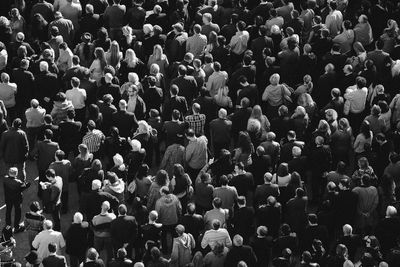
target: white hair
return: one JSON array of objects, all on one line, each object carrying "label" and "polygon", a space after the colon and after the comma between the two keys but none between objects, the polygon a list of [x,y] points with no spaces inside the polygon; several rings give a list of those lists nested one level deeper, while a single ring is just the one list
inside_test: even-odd
[{"label": "white hair", "polygon": [[49,67],[48,63],[45,61],[41,61],[39,64],[39,68],[41,72],[46,71],[48,71]]},{"label": "white hair", "polygon": [[76,212],[73,217],[73,223],[77,224],[81,224],[83,221],[83,217],[82,213],[78,212]]}]

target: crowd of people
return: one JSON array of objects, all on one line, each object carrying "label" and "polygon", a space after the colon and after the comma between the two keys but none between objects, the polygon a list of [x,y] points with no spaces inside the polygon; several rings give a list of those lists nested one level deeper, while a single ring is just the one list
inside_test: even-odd
[{"label": "crowd of people", "polygon": [[[396,0],[41,0],[1,0],[0,9],[0,157],[4,163],[4,199],[6,207],[5,226],[0,245],[0,263],[6,266],[88,266],[183,267],[189,266],[226,267],[358,266],[369,267],[400,266],[400,218],[397,213],[400,196],[400,3]],[[16,261],[13,252],[17,245],[14,235],[26,235],[29,243],[23,263]],[[24,190],[37,193],[26,214],[22,214]],[[38,178],[27,176],[26,165],[37,167]]]}]

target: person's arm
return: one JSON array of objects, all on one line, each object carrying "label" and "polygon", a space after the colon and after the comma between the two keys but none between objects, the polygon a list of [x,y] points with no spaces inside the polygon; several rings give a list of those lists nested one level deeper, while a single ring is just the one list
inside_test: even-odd
[{"label": "person's arm", "polygon": [[266,87],[262,95],[262,101],[267,101],[268,99],[269,94],[268,90],[268,86],[267,89]]},{"label": "person's arm", "polygon": [[179,251],[177,242],[173,242],[173,246],[171,256],[170,263],[177,263],[179,258]]},{"label": "person's arm", "polygon": [[206,232],[203,237],[201,242],[201,246],[203,250],[204,249],[207,247],[208,243],[208,233]]},{"label": "person's arm", "polygon": [[225,243],[226,247],[230,248],[232,245],[232,241],[228,232],[226,232],[226,234]]}]

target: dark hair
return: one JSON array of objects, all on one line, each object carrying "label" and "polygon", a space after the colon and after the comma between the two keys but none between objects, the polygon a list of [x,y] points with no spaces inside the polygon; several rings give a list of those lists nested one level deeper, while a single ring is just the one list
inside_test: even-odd
[{"label": "dark hair", "polygon": [[169,178],[168,174],[164,169],[163,171],[162,169],[158,171],[155,177],[155,179],[156,183],[160,186],[164,186],[166,185]]},{"label": "dark hair", "polygon": [[53,131],[51,129],[47,129],[44,131],[44,135],[45,139],[52,139],[53,135]]},{"label": "dark hair", "polygon": [[57,150],[55,153],[55,157],[59,160],[61,160],[65,158],[65,154],[64,151],[60,150]]},{"label": "dark hair", "polygon": [[363,121],[360,127],[360,133],[364,135],[366,139],[370,138],[371,137],[370,124],[367,120]]},{"label": "dark hair", "polygon": [[238,148],[241,148],[243,154],[244,153],[251,153],[252,143],[250,137],[248,133],[244,131],[240,131],[239,133],[238,140]]},{"label": "dark hair", "polygon": [[48,244],[48,249],[50,253],[55,253],[57,251],[57,247],[56,243],[52,242]]}]

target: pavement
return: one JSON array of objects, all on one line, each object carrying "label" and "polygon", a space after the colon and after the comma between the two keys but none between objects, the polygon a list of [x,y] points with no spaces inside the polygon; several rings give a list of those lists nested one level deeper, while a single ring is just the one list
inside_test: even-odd
[{"label": "pavement", "polygon": [[[29,210],[29,206],[31,202],[38,200],[37,194],[38,180],[38,174],[35,161],[27,161],[26,169],[27,175],[27,181],[31,182],[31,186],[26,190],[24,191],[24,195],[22,209],[22,220],[23,222],[24,214]],[[64,234],[69,227],[71,223],[73,218],[73,214],[78,210],[78,195],[76,185],[75,183],[69,183],[69,208],[68,213],[61,216],[61,230]],[[13,251],[15,260],[25,265],[26,261],[24,260],[24,256],[29,252],[30,246],[28,243],[27,232],[22,232],[14,235],[17,245]],[[4,197],[0,197],[0,231],[5,227],[5,212],[6,210],[4,202]],[[1,161],[0,164],[0,179],[4,179],[4,176],[6,172],[4,162]],[[0,185],[0,196],[4,196],[4,188],[1,182]],[[44,214],[47,218],[51,219],[51,214]],[[12,222],[14,218],[14,215],[12,215]],[[65,254],[63,249],[64,256]]]}]

